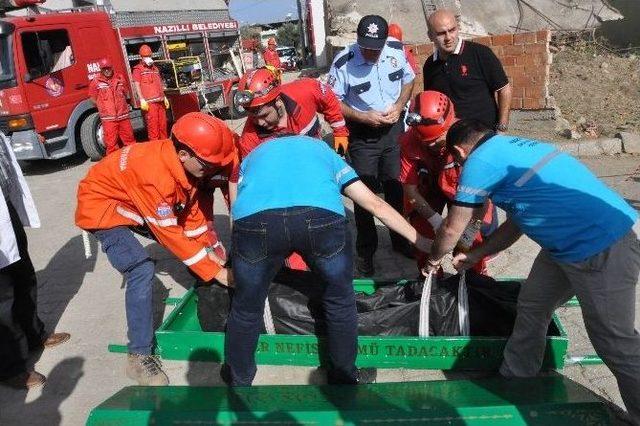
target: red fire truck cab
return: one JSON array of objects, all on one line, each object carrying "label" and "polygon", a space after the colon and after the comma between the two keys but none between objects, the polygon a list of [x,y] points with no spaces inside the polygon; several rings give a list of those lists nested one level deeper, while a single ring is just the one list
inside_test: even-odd
[{"label": "red fire truck cab", "polygon": [[[203,9],[175,10],[180,8],[180,2],[158,0],[150,1],[111,1],[104,5],[60,10],[41,10],[21,16],[5,16],[0,19],[0,129],[9,136],[17,158],[23,160],[60,158],[82,150],[94,160],[104,156],[101,124],[94,104],[88,98],[89,81],[99,72],[98,60],[108,56],[114,64],[114,71],[128,78],[134,128],[143,128],[137,95],[131,81],[131,69],[139,60],[138,50],[143,43],[150,46],[165,83],[165,92],[171,103],[170,118],[175,119],[188,112],[201,110],[230,115],[234,113],[232,93],[242,71],[239,57],[235,55],[239,38],[237,22],[230,19],[224,0],[202,0]],[[150,10],[151,6],[164,6],[162,10]]]}]

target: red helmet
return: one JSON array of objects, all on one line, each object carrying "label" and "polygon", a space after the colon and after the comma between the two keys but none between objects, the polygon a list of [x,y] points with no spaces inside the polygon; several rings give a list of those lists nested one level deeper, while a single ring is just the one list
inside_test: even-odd
[{"label": "red helmet", "polygon": [[268,39],[268,45],[277,45],[277,43],[275,39],[275,38],[272,37]]},{"label": "red helmet", "polygon": [[402,29],[399,25],[395,23],[391,23],[388,27],[388,36],[395,38],[398,40],[402,41],[403,37]]},{"label": "red helmet", "polygon": [[108,58],[104,57],[106,58],[101,58],[99,61],[99,65],[100,69],[111,68],[113,68],[112,62],[111,62],[110,58]]},{"label": "red helmet", "polygon": [[142,44],[139,50],[139,55],[142,57],[151,57],[152,55],[152,51],[150,47],[146,44]]},{"label": "red helmet", "polygon": [[442,137],[456,120],[454,106],[452,102],[445,94],[435,91],[423,91],[417,95],[411,103],[406,120],[407,125],[414,127],[420,136],[423,142],[430,142]]},{"label": "red helmet", "polygon": [[280,72],[273,67],[266,66],[249,71],[244,74],[238,85],[238,90],[234,97],[235,104],[244,107],[257,107],[268,103],[274,100],[280,93]]},{"label": "red helmet", "polygon": [[178,119],[174,124],[172,128],[172,139],[181,143],[193,150],[197,157],[213,165],[221,167],[228,165],[238,155],[235,146],[233,133],[222,120],[200,112],[192,112],[186,114]]}]

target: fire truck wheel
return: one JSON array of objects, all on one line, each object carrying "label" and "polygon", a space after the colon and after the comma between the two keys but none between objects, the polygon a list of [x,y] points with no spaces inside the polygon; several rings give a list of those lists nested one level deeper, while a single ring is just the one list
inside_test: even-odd
[{"label": "fire truck wheel", "polygon": [[83,150],[90,159],[94,161],[100,160],[105,154],[105,149],[102,134],[102,126],[97,112],[94,112],[85,117],[80,128],[80,137]]}]

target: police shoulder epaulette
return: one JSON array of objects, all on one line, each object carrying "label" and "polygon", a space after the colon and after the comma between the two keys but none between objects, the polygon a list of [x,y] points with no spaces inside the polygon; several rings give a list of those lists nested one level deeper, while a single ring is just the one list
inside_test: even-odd
[{"label": "police shoulder epaulette", "polygon": [[395,40],[393,41],[387,41],[387,45],[391,48],[402,50],[403,50],[403,43],[399,41],[395,41]]},{"label": "police shoulder epaulette", "polygon": [[335,66],[336,68],[340,68],[343,66],[350,60],[354,57],[354,51],[350,50],[345,54],[338,58],[335,62]]}]

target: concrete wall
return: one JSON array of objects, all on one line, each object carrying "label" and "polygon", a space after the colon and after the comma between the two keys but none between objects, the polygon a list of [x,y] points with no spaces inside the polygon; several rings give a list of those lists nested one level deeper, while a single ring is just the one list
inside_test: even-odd
[{"label": "concrete wall", "polygon": [[[515,34],[506,34],[473,38],[473,41],[489,46],[501,61],[513,87],[512,109],[519,109],[532,110],[543,109],[552,107],[548,94],[549,72],[551,57],[549,50],[550,31],[545,29],[540,31]],[[411,45],[419,65],[423,64],[432,53],[434,48],[432,43]],[[423,87],[422,74],[417,76],[416,92],[421,91]]]}]

